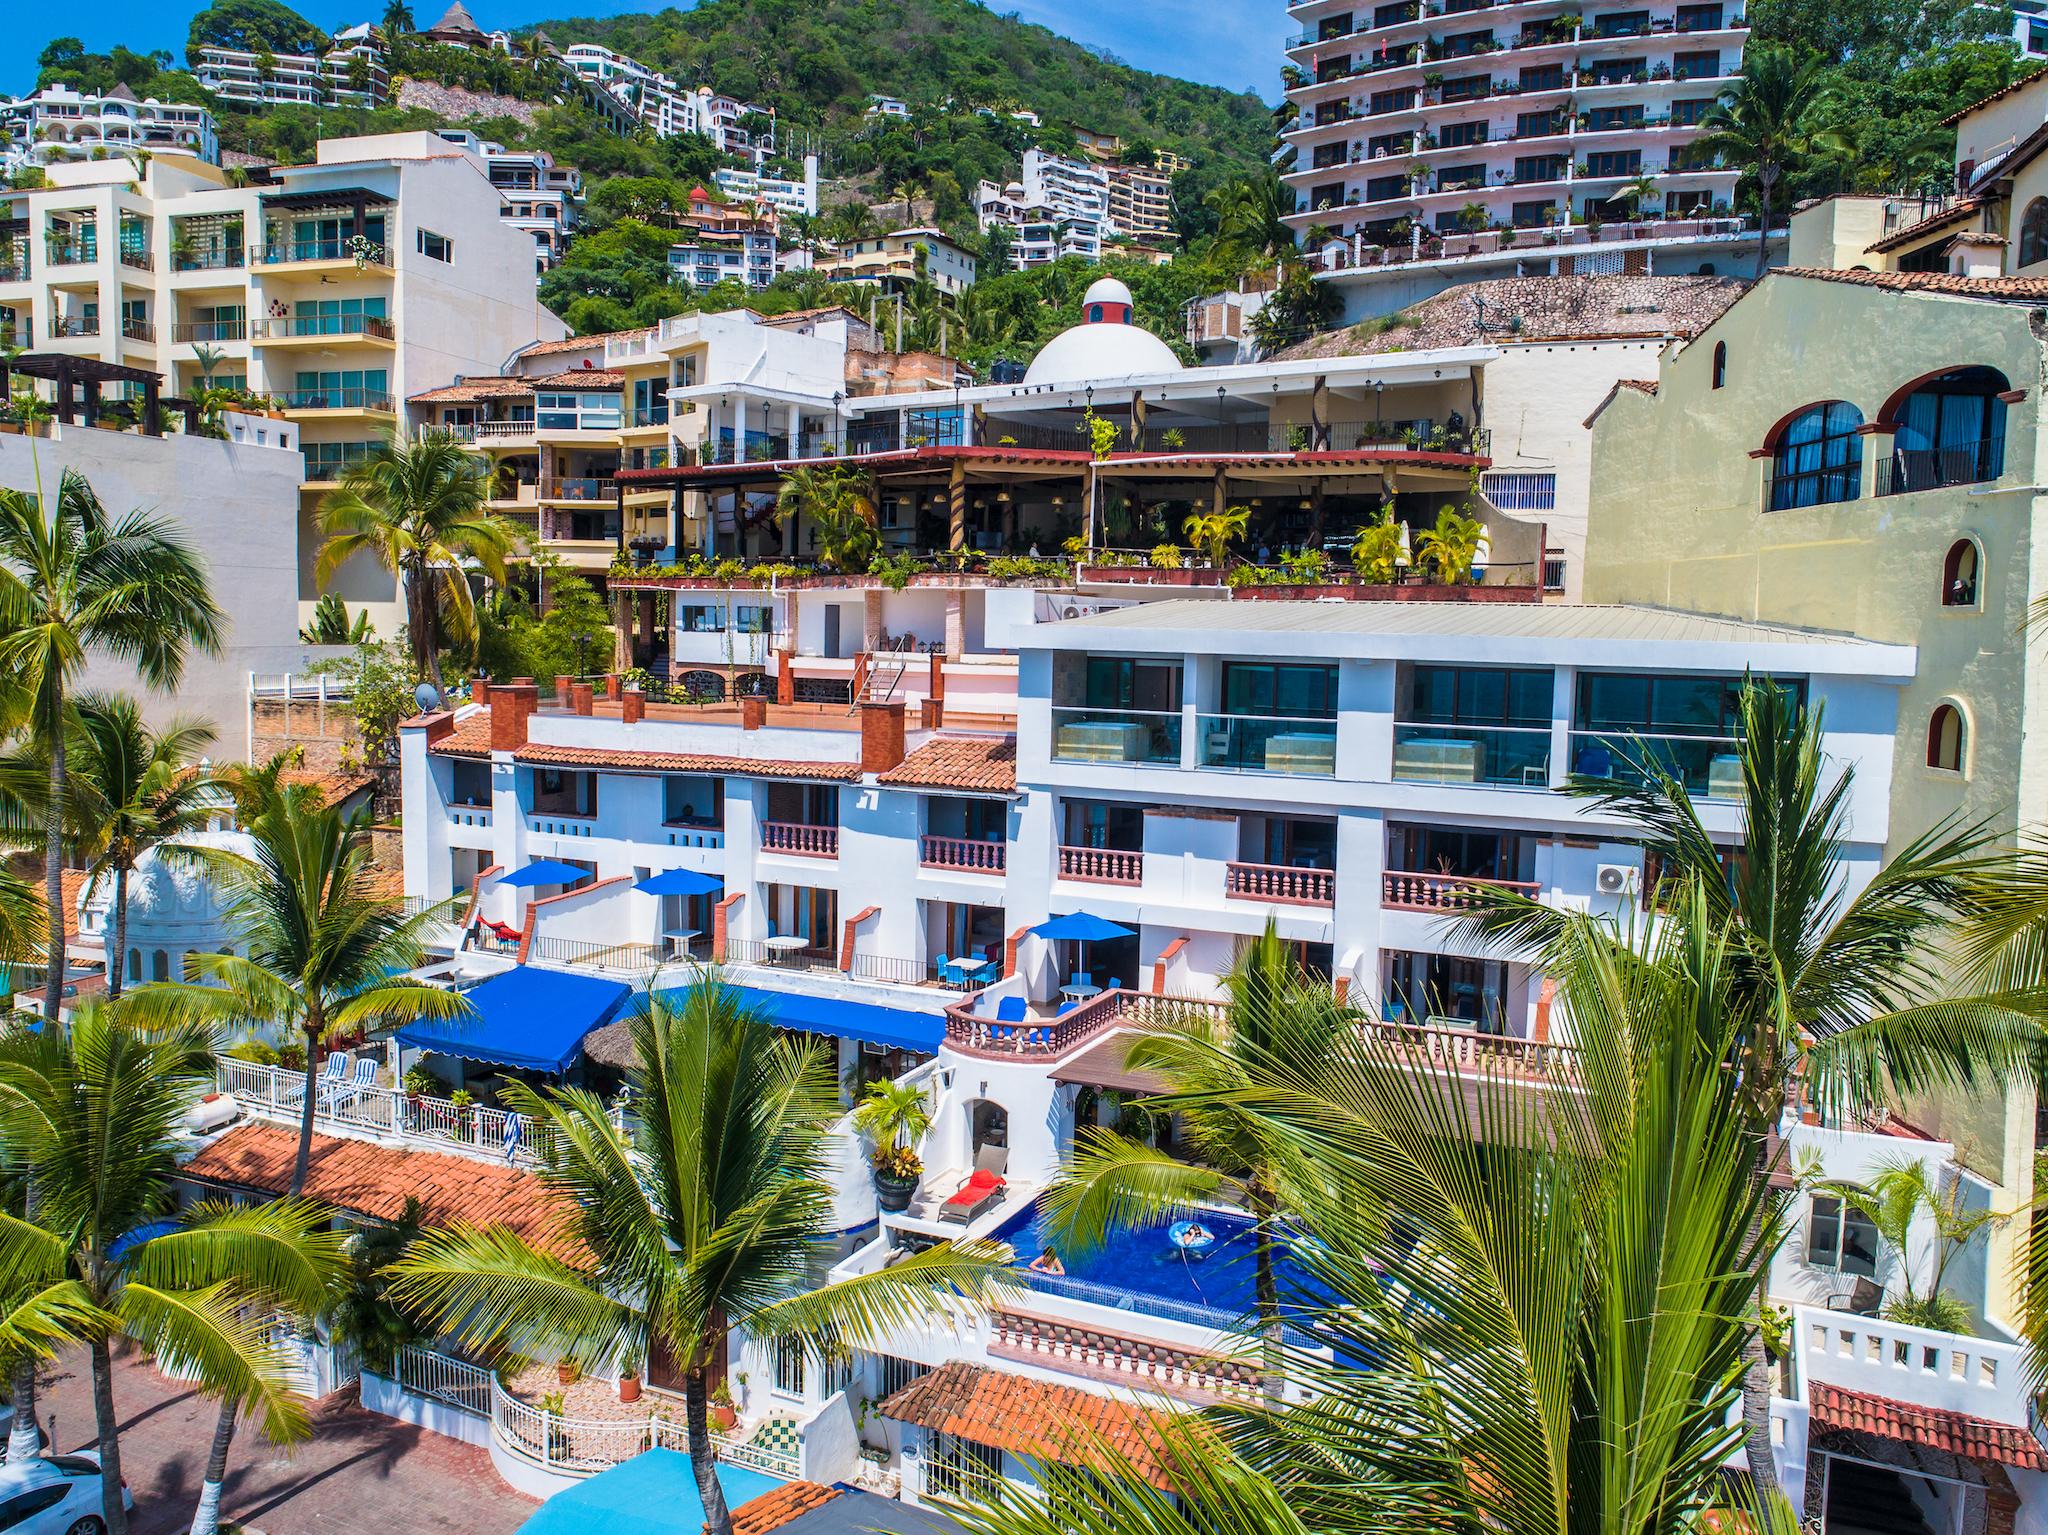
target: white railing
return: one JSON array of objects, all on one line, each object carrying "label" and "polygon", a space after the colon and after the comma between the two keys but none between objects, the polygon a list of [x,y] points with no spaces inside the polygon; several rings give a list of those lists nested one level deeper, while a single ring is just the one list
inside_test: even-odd
[{"label": "white railing", "polygon": [[[414,1097],[385,1086],[356,1087],[323,1079],[315,1086],[315,1124],[331,1130],[393,1138],[427,1149],[462,1152],[525,1163],[534,1160],[533,1128],[524,1118],[499,1109],[425,1096]],[[304,1105],[304,1072],[225,1057],[216,1057],[216,1090],[232,1095],[244,1110],[260,1117],[297,1125]],[[508,1123],[518,1119],[520,1135],[508,1154],[506,1139]]]},{"label": "white railing", "polygon": [[1796,1311],[1802,1381],[1882,1396],[1923,1407],[1963,1413],[2001,1423],[2024,1426],[2028,1421],[2028,1396],[2020,1346],[1851,1314],[1803,1307]]},{"label": "white railing", "polygon": [[[489,1410],[495,1441],[507,1452],[556,1475],[584,1477],[606,1470],[652,1448],[667,1448],[688,1453],[687,1426],[681,1415],[683,1403],[666,1397],[659,1406],[650,1406],[645,1416],[615,1420],[576,1419],[560,1415],[512,1396],[495,1376],[489,1376]],[[801,1470],[796,1455],[743,1441],[733,1435],[714,1432],[710,1435],[714,1454],[722,1460],[793,1480]]]},{"label": "white railing", "polygon": [[398,1349],[394,1362],[394,1375],[398,1384],[408,1391],[483,1417],[491,1416],[492,1373],[486,1368],[442,1354],[410,1346]]}]

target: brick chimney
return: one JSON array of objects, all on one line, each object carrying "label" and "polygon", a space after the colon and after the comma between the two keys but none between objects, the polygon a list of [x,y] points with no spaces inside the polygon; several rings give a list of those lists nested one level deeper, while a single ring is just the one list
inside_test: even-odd
[{"label": "brick chimney", "polygon": [[493,751],[513,751],[527,743],[530,718],[537,708],[538,688],[530,682],[516,682],[493,689],[490,709],[491,729],[491,747]]},{"label": "brick chimney", "polygon": [[491,684],[489,678],[480,674],[471,683],[471,695],[473,702],[481,706],[489,706],[491,694]]},{"label": "brick chimney", "polygon": [[767,723],[767,699],[761,696],[745,696],[740,701],[740,717],[742,731],[757,731],[765,728]]},{"label": "brick chimney", "polygon": [[428,747],[452,735],[456,725],[455,712],[448,710],[441,710],[419,716],[416,723],[410,722],[401,728],[423,730]]},{"label": "brick chimney", "polygon": [[864,774],[886,772],[901,764],[906,754],[905,704],[901,701],[863,704],[860,709],[861,737],[861,769]]},{"label": "brick chimney", "polygon": [[594,714],[594,688],[591,683],[577,682],[571,684],[570,693],[573,712],[577,715],[587,717]]},{"label": "brick chimney", "polygon": [[627,724],[637,723],[644,719],[645,711],[645,694],[639,687],[624,690],[622,702],[622,721]]}]

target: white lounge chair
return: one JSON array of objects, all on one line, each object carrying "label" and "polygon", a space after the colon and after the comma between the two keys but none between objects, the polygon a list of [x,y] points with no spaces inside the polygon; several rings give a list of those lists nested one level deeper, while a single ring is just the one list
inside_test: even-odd
[{"label": "white lounge chair", "polygon": [[378,1066],[374,1057],[366,1056],[355,1061],[352,1075],[328,1088],[322,1098],[322,1112],[333,1115],[361,1100],[367,1091],[375,1086]]},{"label": "white lounge chair", "polygon": [[[316,1083],[317,1101],[324,1101],[329,1094],[346,1084],[352,1056],[349,1051],[330,1053],[325,1059]],[[304,1094],[304,1079],[295,1073],[282,1094],[285,1103],[295,1105],[302,1102]]]}]

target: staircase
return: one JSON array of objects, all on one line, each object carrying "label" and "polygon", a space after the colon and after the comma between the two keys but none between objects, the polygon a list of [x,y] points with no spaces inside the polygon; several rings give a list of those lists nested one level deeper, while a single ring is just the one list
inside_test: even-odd
[{"label": "staircase", "polygon": [[1827,1463],[1827,1495],[1823,1527],[1824,1535],[1933,1535],[1899,1472],[1855,1461],[1831,1457]]},{"label": "staircase", "polygon": [[888,648],[862,654],[857,661],[848,714],[856,713],[862,704],[891,702],[900,687],[915,653],[910,639],[906,637],[892,642]]}]

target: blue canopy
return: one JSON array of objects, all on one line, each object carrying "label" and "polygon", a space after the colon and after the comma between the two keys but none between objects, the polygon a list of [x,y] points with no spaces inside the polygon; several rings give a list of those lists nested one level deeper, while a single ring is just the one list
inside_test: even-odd
[{"label": "blue canopy", "polygon": [[848,1000],[780,992],[727,983],[746,1005],[762,1010],[776,1026],[927,1054],[936,1053],[944,1037],[943,1015]]},{"label": "blue canopy", "polygon": [[553,884],[572,884],[591,877],[587,871],[559,861],[538,860],[502,877],[497,884],[513,888]]},{"label": "blue canopy", "polygon": [[656,896],[698,896],[718,891],[723,888],[723,881],[717,877],[685,869],[671,869],[656,874],[636,885],[636,890]]},{"label": "blue canopy", "polygon": [[590,1031],[614,1019],[632,994],[627,983],[535,967],[519,966],[489,979],[465,994],[474,1009],[474,1017],[418,1020],[401,1028],[396,1036],[402,1045],[479,1062],[551,1073],[564,1072],[580,1053],[583,1039]]},{"label": "blue canopy", "polygon": [[[651,1449],[551,1496],[520,1528],[519,1535],[601,1535],[628,1529],[648,1535],[700,1535],[706,1520],[690,1460],[677,1450]],[[735,1508],[784,1484],[778,1479],[751,1469],[720,1463],[714,1470],[729,1507]]]},{"label": "blue canopy", "polygon": [[1045,939],[1092,942],[1133,936],[1131,930],[1088,912],[1077,912],[1072,914],[1054,917],[1032,928],[1032,933]]}]

